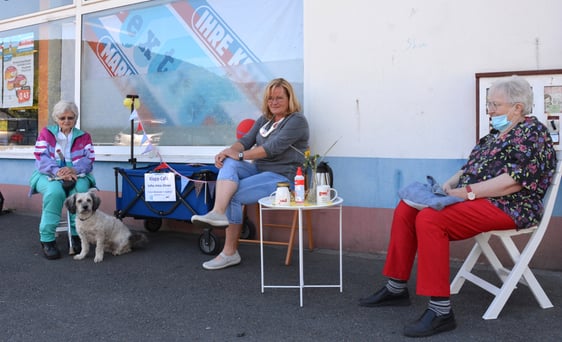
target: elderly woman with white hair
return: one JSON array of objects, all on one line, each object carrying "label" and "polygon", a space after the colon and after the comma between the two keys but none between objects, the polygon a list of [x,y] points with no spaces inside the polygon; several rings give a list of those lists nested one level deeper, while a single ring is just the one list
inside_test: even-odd
[{"label": "elderly woman with white hair", "polygon": [[[96,184],[92,173],[95,156],[90,134],[75,127],[79,113],[77,106],[74,102],[60,101],[53,107],[52,118],[56,124],[44,127],[40,132],[36,142],[34,152],[36,169],[30,180],[30,195],[34,193],[41,193],[43,197],[41,219],[39,227],[40,240],[45,257],[50,260],[60,258],[61,254],[57,246],[55,232],[61,218],[61,214],[64,202],[68,195],[78,192],[85,192]],[[79,254],[81,244],[75,228],[74,215],[70,216],[72,240],[75,252]]]},{"label": "elderly woman with white hair", "polygon": [[556,165],[556,154],[547,128],[535,117],[529,115],[533,104],[533,94],[530,84],[522,77],[514,76],[497,80],[488,91],[487,107],[492,127],[491,132],[482,138],[473,149],[466,163],[443,186],[444,193],[462,200],[440,210],[410,206],[404,201],[400,202],[394,212],[387,257],[383,271],[388,280],[382,288],[370,296],[360,299],[359,305],[369,307],[411,305],[407,285],[417,253],[418,264],[416,294],[430,297],[428,307],[418,319],[404,326],[404,335],[411,337],[421,337],[455,329],[456,323],[450,302],[449,271],[449,241],[467,239],[486,231],[508,229],[524,229],[539,223],[543,212],[542,200],[550,184]]}]

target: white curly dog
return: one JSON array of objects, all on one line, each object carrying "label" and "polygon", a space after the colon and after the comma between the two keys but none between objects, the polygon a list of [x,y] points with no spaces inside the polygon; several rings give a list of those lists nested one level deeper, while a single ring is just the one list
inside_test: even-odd
[{"label": "white curly dog", "polygon": [[101,201],[96,194],[94,189],[84,193],[77,193],[70,196],[65,200],[65,205],[70,212],[76,215],[76,229],[81,241],[81,250],[80,254],[74,256],[74,260],[81,260],[85,258],[89,251],[90,244],[96,244],[94,262],[98,263],[103,261],[104,252],[109,252],[116,256],[130,252],[132,248],[143,247],[148,241],[146,235],[140,232],[132,231],[120,220],[101,211],[97,210]]}]

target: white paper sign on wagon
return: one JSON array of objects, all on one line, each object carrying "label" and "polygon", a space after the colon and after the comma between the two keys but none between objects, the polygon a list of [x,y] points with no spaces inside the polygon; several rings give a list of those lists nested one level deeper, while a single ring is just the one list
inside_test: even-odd
[{"label": "white paper sign on wagon", "polygon": [[144,175],[145,197],[145,201],[150,202],[176,202],[175,179],[175,175],[171,172],[167,173],[147,173]]}]

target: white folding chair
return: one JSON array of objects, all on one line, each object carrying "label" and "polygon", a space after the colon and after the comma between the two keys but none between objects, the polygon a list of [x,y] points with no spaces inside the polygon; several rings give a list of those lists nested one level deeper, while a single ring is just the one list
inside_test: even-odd
[{"label": "white folding chair", "polygon": [[[492,231],[480,234],[475,237],[476,242],[474,246],[450,285],[451,294],[458,294],[466,279],[471,282],[494,295],[494,299],[482,317],[486,319],[496,319],[519,282],[528,286],[538,302],[540,307],[544,309],[554,307],[528,266],[546,231],[552,214],[559,188],[562,171],[561,151],[557,151],[558,163],[550,186],[543,200],[544,206],[544,213],[541,221],[538,226],[520,230],[508,230]],[[481,254],[485,256],[502,282],[501,288],[496,286],[471,272]],[[499,238],[513,262],[513,267],[509,269],[503,265],[493,250],[489,243],[491,236],[495,236]],[[523,234],[531,234],[521,253],[511,237]]]},{"label": "white folding chair", "polygon": [[75,251],[72,239],[71,228],[70,214],[67,210],[66,214],[66,218],[62,218],[58,225],[56,229],[56,233],[63,232],[67,232],[68,241],[69,245],[69,255],[72,255],[76,254]]}]

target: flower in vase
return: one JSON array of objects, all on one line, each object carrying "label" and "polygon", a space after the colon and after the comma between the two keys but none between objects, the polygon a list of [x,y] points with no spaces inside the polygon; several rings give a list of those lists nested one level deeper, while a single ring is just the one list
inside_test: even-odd
[{"label": "flower in vase", "polygon": [[323,155],[316,154],[312,154],[309,147],[309,149],[308,149],[303,153],[299,150],[295,148],[292,146],[291,147],[304,156],[303,168],[306,170],[311,170],[314,174],[316,171],[318,166],[324,159],[331,149],[334,147],[341,137],[340,137],[329,147]]},{"label": "flower in vase", "polygon": [[339,141],[340,137],[329,147],[323,155],[316,154],[312,154],[309,147],[304,153],[292,146],[291,147],[301,154],[304,158],[303,167],[306,173],[310,172],[310,176],[309,187],[307,197],[307,202],[316,202],[316,183],[317,179],[316,175],[318,166],[324,159],[328,153],[335,145]]},{"label": "flower in vase", "polygon": [[310,170],[308,169],[315,171],[317,168],[318,163],[317,162],[320,157],[318,154],[312,155],[310,149],[308,149],[304,152],[304,156],[305,160],[303,163],[303,168],[306,170]]}]

